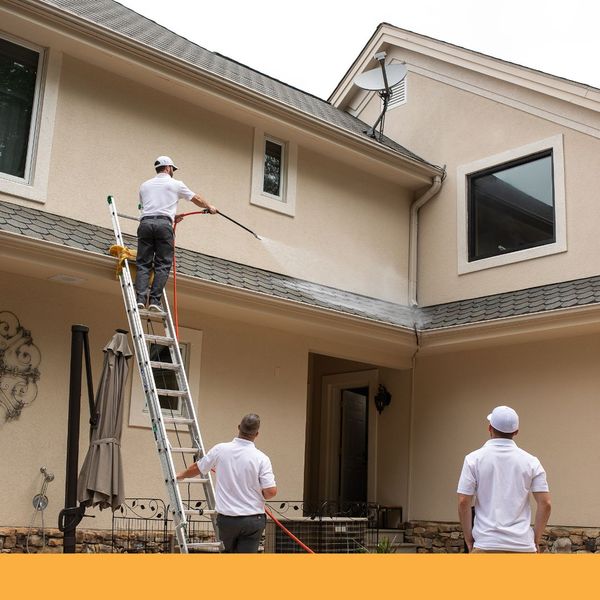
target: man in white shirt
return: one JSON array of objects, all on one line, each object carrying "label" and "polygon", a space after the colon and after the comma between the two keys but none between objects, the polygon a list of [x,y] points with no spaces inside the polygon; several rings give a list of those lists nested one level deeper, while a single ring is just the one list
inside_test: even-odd
[{"label": "man in white shirt", "polygon": [[[507,406],[498,406],[488,415],[490,439],[479,449],[469,454],[465,458],[458,485],[458,513],[468,551],[476,553],[495,552],[512,552],[531,553],[538,552],[541,539],[551,511],[551,501],[545,472],[539,460],[516,445],[512,438],[518,433],[519,419],[516,411]],[[531,524],[530,492],[536,503],[536,514],[533,530]],[[475,495],[475,518],[472,526],[471,507]]]},{"label": "man in white shirt", "polygon": [[230,442],[218,444],[209,450],[204,457],[177,475],[177,480],[208,473],[211,469],[215,470],[217,478],[215,496],[219,536],[224,545],[224,551],[230,553],[256,553],[266,524],[265,501],[274,497],[277,492],[276,484],[270,460],[267,455],[256,448],[254,441],[259,434],[260,418],[255,414],[249,414],[243,417],[238,427],[238,436]]},{"label": "man in white shirt", "polygon": [[140,224],[137,232],[138,240],[135,287],[138,308],[145,308],[148,293],[150,274],[154,270],[154,279],[149,293],[148,304],[149,309],[161,311],[161,300],[164,287],[168,279],[174,256],[174,232],[173,225],[176,219],[176,210],[179,199],[189,200],[201,208],[208,209],[211,214],[217,213],[217,209],[206,201],[202,196],[191,191],[183,182],[173,179],[174,172],[177,168],[168,156],[159,156],[155,162],[156,176],[141,184],[139,192],[139,199],[142,209]]}]

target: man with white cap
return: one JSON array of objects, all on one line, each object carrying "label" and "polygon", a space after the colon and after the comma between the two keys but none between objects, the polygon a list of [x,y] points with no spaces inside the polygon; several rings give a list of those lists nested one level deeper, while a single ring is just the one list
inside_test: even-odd
[{"label": "man with white cap", "polygon": [[[531,553],[538,552],[541,539],[551,511],[551,501],[545,472],[539,460],[518,447],[513,440],[519,429],[519,419],[515,410],[507,406],[498,406],[487,416],[490,438],[483,447],[466,455],[458,485],[458,513],[468,550],[475,553],[496,552],[508,552]],[[536,514],[533,530],[531,524],[530,492],[536,503]],[[470,511],[475,496],[475,518],[473,524]]]},{"label": "man with white cap", "polygon": [[169,156],[159,156],[153,164],[157,175],[141,184],[139,192],[139,199],[142,209],[140,224],[137,231],[138,241],[136,264],[137,269],[135,287],[138,308],[143,309],[146,305],[151,270],[154,270],[154,278],[149,294],[148,309],[161,311],[161,300],[164,287],[168,279],[174,256],[174,232],[173,225],[176,220],[176,210],[179,199],[190,201],[214,214],[218,211],[199,194],[192,192],[183,182],[173,179],[174,172],[177,168]]}]

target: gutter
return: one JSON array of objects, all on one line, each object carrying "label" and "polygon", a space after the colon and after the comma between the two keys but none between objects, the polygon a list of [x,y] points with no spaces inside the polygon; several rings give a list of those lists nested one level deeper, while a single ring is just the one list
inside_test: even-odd
[{"label": "gutter", "polygon": [[413,307],[417,307],[417,282],[418,260],[418,212],[420,208],[438,193],[441,189],[443,178],[437,174],[433,179],[432,184],[428,190],[414,201],[411,205],[410,214],[409,237],[409,271],[408,275],[409,283],[409,288],[408,292],[409,300],[409,306]]}]

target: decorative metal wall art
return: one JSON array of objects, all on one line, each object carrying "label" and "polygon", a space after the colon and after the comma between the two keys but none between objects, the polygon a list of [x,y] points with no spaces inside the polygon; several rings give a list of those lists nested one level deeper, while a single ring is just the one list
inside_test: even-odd
[{"label": "decorative metal wall art", "polygon": [[30,332],[22,327],[17,316],[13,313],[8,311],[0,311],[0,407],[4,408],[6,421],[17,419],[20,415],[23,408],[31,403],[36,399],[38,391],[37,383],[40,377],[39,365],[41,360],[40,351],[34,343]]}]

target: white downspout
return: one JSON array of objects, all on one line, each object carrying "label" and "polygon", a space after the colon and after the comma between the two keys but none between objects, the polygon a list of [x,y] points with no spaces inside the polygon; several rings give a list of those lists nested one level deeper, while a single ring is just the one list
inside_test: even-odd
[{"label": "white downspout", "polygon": [[436,175],[433,180],[433,182],[429,189],[412,203],[410,211],[409,238],[409,270],[408,274],[409,282],[409,287],[408,291],[409,297],[409,306],[417,306],[417,279],[418,259],[417,255],[418,239],[418,212],[420,208],[440,191],[442,184],[442,176]]}]

